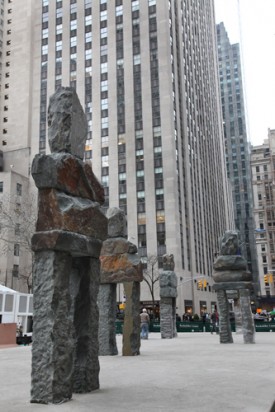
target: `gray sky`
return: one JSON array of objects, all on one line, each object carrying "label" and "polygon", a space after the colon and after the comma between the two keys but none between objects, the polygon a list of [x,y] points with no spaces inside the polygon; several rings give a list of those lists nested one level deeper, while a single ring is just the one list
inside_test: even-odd
[{"label": "gray sky", "polygon": [[[241,42],[243,61],[243,70],[245,85],[246,100],[248,119],[248,131],[250,140],[253,145],[262,144],[267,137],[268,128],[275,129],[275,0],[215,0],[216,18],[216,23],[224,22],[231,43]],[[240,12],[238,14],[238,2]]]}]

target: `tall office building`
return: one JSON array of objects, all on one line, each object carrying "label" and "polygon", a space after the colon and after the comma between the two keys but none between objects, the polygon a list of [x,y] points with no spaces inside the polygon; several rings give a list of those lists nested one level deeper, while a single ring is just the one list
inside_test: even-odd
[{"label": "tall office building", "polygon": [[[274,297],[275,293],[275,205],[274,201],[275,197],[275,130],[268,129],[268,137],[262,145],[252,147],[251,162],[254,203],[254,214],[256,226],[256,242],[258,261],[260,289],[262,297],[269,298],[264,303],[270,303],[270,309],[273,308],[275,301]],[[272,302],[270,297],[273,297]]]},{"label": "tall office building", "polygon": [[[220,22],[217,26],[219,72],[222,107],[226,153],[226,157],[227,175],[231,182],[233,191],[233,197],[235,220],[235,227],[239,230],[242,244],[242,252],[248,263],[249,270],[252,272],[255,285],[258,285],[258,271],[254,231],[255,227],[253,217],[253,203],[250,162],[250,145],[248,141],[246,126],[245,109],[240,52],[240,48],[239,44],[231,44],[228,37],[224,24]],[[257,294],[257,286],[255,286],[255,291]]]},{"label": "tall office building", "polygon": [[[49,97],[59,85],[75,87],[87,114],[89,129],[86,145],[85,159],[92,162],[94,171],[105,187],[106,207],[119,206],[127,215],[129,240],[138,245],[139,252],[145,262],[148,255],[173,254],[179,282],[177,303],[179,314],[190,309],[198,313],[203,309],[212,310],[216,302],[216,295],[212,290],[212,264],[218,248],[218,239],[225,229],[233,227],[224,160],[221,113],[219,102],[216,38],[213,0],[201,1],[112,0],[24,1],[25,15],[30,17],[28,22],[20,25],[16,18],[24,19],[21,0],[12,0],[11,30],[18,34],[12,38],[11,59],[24,47],[18,30],[23,29],[22,37],[27,38],[28,55],[21,64],[30,64],[29,105],[20,106],[19,116],[29,121],[31,142],[31,157],[37,152],[48,153],[46,112]],[[19,138],[21,132],[11,133],[12,125],[6,125],[6,152]],[[19,80],[20,65],[11,63],[15,83]],[[142,301],[151,301],[146,285],[142,289]]]}]

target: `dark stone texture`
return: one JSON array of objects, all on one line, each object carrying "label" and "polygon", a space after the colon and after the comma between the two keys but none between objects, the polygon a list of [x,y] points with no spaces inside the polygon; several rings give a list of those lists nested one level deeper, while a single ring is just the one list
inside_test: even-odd
[{"label": "dark stone texture", "polygon": [[159,277],[160,293],[160,298],[165,297],[176,298],[177,296],[177,279],[176,274],[172,271],[164,271],[160,273]]},{"label": "dark stone texture", "polygon": [[221,255],[216,259],[213,265],[213,268],[217,271],[225,271],[229,270],[236,271],[236,270],[245,271],[247,268],[247,264],[244,258],[238,255]]},{"label": "dark stone texture", "polygon": [[160,320],[161,338],[164,339],[168,339],[175,338],[177,335],[176,324],[176,299],[171,297],[162,297],[160,301]]},{"label": "dark stone texture", "polygon": [[254,321],[251,309],[250,293],[248,289],[243,289],[239,291],[240,295],[240,302],[242,317],[242,327],[243,333],[244,343],[248,344],[252,344],[255,343],[255,328]]},{"label": "dark stone texture", "polygon": [[125,308],[125,313],[123,331],[123,345],[122,352],[123,356],[134,356],[140,354],[140,282],[128,282],[124,284],[124,289],[126,297]]},{"label": "dark stone texture", "polygon": [[223,271],[213,271],[212,275],[215,282],[228,282],[247,281],[252,281],[252,276],[251,272],[247,271],[235,270],[225,270]]},{"label": "dark stone texture", "polygon": [[229,317],[229,304],[228,302],[229,296],[235,300],[235,309],[236,332],[238,333],[242,329],[245,343],[254,343],[255,330],[254,329],[254,321],[252,316],[250,300],[250,290],[253,290],[252,275],[247,269],[247,263],[245,259],[240,256],[239,232],[233,231],[227,231],[223,236],[220,243],[220,254],[214,263],[213,280],[218,283],[213,285],[213,290],[217,292],[217,296],[219,308],[219,317],[220,343],[233,343]]},{"label": "dark stone texture", "polygon": [[239,232],[237,231],[225,231],[224,235],[223,236],[220,241],[220,249],[219,254],[222,255],[237,255],[240,253],[239,236]]},{"label": "dark stone texture", "polygon": [[39,197],[37,231],[32,238],[32,248],[35,252],[35,257],[33,274],[34,280],[34,318],[33,343],[31,402],[44,403],[61,403],[70,399],[73,391],[80,393],[86,393],[99,388],[98,331],[98,316],[97,299],[100,277],[100,263],[99,258],[102,242],[107,236],[107,219],[98,204],[104,201],[103,189],[95,177],[90,166],[75,158],[83,158],[87,129],[87,121],[75,91],[70,88],[61,88],[50,98],[49,115],[49,144],[53,152],[69,152],[74,156],[55,153],[49,156],[36,156],[32,168],[33,177],[39,190]]},{"label": "dark stone texture", "polygon": [[229,314],[229,306],[226,294],[227,293],[223,290],[218,290],[217,292],[217,296],[219,311],[219,327],[220,343],[233,343],[233,341],[230,323]]},{"label": "dark stone texture", "polygon": [[104,356],[110,356],[117,355],[118,351],[116,341],[116,328],[115,324],[117,307],[116,309],[116,284],[101,284],[99,290],[98,300],[99,312],[99,355]]},{"label": "dark stone texture", "polygon": [[116,283],[136,281],[139,282],[143,281],[142,264],[137,254],[132,254],[125,253],[121,254],[108,256],[100,256],[101,264],[101,283]]},{"label": "dark stone texture", "polygon": [[73,320],[70,314],[71,304],[71,300],[69,292],[69,276],[71,264],[71,258],[67,253],[51,251],[36,252],[34,262],[33,275],[34,311],[32,355],[32,375],[31,398],[31,403],[59,403],[68,400],[72,397],[72,383],[74,346],[73,331]]},{"label": "dark stone texture", "polygon": [[166,254],[162,256],[163,262],[163,270],[166,271],[173,271],[175,266],[174,261],[174,256],[173,254],[167,255],[169,254]]},{"label": "dark stone texture", "polygon": [[163,256],[163,261],[164,265],[163,270],[159,275],[160,299],[160,320],[161,338],[173,338],[177,336],[176,325],[176,308],[177,286],[177,276],[173,270],[174,266],[174,259],[173,255],[167,255],[167,254]]},{"label": "dark stone texture", "polygon": [[53,231],[41,232],[37,232],[33,235],[32,240],[32,250],[36,252],[40,250],[54,250],[65,251],[69,253],[73,256],[82,256],[99,257],[101,249],[102,243],[100,240],[82,235],[74,233],[57,230],[51,230]]},{"label": "dark stone texture", "polygon": [[132,254],[136,254],[137,252],[137,246],[132,243],[121,237],[116,237],[118,238],[110,238],[105,240],[102,247],[101,254],[101,255],[105,256],[109,256],[122,254],[127,253]]},{"label": "dark stone texture", "polygon": [[[76,287],[79,283],[78,292],[75,296],[74,307],[74,323],[76,340],[75,347],[74,369],[73,376],[73,391],[77,393],[86,393],[99,388],[99,371],[100,369],[98,357],[99,352],[98,335],[98,325],[99,317],[97,303],[97,298],[99,286],[100,272],[100,264],[98,259],[87,257],[85,258],[74,258],[73,263],[74,278],[79,277],[75,281]],[[73,289],[77,290],[77,287]]]},{"label": "dark stone texture", "polygon": [[115,208],[109,208],[106,215],[108,219],[108,237],[111,238],[122,237],[126,237],[127,235],[127,229],[126,220],[124,212],[121,209],[113,207]]},{"label": "dark stone texture", "polygon": [[100,204],[104,204],[104,188],[98,181],[93,172],[91,165],[82,161],[67,153],[54,153],[50,155],[42,155],[38,154],[34,157],[32,165],[32,173],[36,186],[40,189],[52,188],[61,191],[70,195],[92,200]]},{"label": "dark stone texture", "polygon": [[38,232],[41,231],[62,230],[70,232],[77,233],[103,240],[107,238],[107,219],[98,203],[96,203],[88,199],[77,197],[73,197],[54,189],[44,189],[39,191],[38,214],[36,229]]},{"label": "dark stone texture", "polygon": [[[124,356],[131,356],[139,354],[140,342],[140,318],[139,314],[140,304],[140,283],[143,279],[142,263],[138,255],[136,246],[126,240],[126,221],[124,212],[117,208],[112,208],[107,210],[108,224],[108,233],[109,239],[104,241],[100,258],[101,262],[101,285],[105,287],[100,291],[100,316],[101,320],[100,325],[100,353],[104,354],[110,350],[111,352],[115,351],[114,346],[116,345],[114,336],[115,332],[115,324],[112,316],[109,311],[113,309],[115,296],[112,298],[112,289],[111,284],[124,283],[124,288],[126,295],[126,303],[123,332],[123,345],[122,352]],[[105,325],[102,324],[105,320]]]},{"label": "dark stone texture", "polygon": [[59,87],[56,91],[50,98],[48,110],[48,138],[51,152],[68,152],[81,159],[83,159],[85,147],[85,143],[88,130],[87,120],[77,95],[74,89],[69,87]]}]

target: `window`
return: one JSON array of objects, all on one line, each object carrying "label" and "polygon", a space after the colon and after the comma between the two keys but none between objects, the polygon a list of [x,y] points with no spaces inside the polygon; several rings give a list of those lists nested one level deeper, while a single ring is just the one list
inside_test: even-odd
[{"label": "window", "polygon": [[14,244],[14,256],[19,256],[20,249],[20,245],[18,244]]},{"label": "window", "polygon": [[22,185],[19,183],[17,183],[16,188],[16,193],[18,196],[22,196]]},{"label": "window", "polygon": [[12,273],[13,277],[18,277],[19,273],[19,265],[15,264],[13,266]]},{"label": "window", "polygon": [[20,233],[20,225],[21,224],[17,223],[15,225],[15,235],[19,235]]},{"label": "window", "polygon": [[1,182],[0,183],[0,193],[3,193],[3,185],[4,185],[3,181]]}]

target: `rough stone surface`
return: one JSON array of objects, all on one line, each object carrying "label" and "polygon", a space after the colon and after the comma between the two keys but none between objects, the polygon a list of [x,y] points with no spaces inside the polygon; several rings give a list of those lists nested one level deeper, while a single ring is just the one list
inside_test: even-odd
[{"label": "rough stone surface", "polygon": [[100,274],[100,263],[98,259],[87,257],[73,258],[73,275],[71,278],[71,291],[74,290],[74,309],[73,314],[75,333],[75,350],[73,374],[73,391],[77,393],[86,393],[95,390],[99,388],[99,371],[100,369],[98,356],[99,352],[98,335],[98,328],[99,316],[97,302]]},{"label": "rough stone surface", "polygon": [[159,276],[160,298],[160,320],[161,338],[173,338],[177,336],[176,327],[176,308],[177,286],[177,277],[173,270],[174,266],[174,259],[173,255],[167,255],[167,254],[163,256],[163,262],[164,266],[162,271]]},{"label": "rough stone surface", "polygon": [[230,323],[229,314],[229,306],[225,290],[218,290],[217,292],[217,296],[219,311],[219,329],[220,343],[233,343],[233,341]]},{"label": "rough stone surface", "polygon": [[236,255],[240,254],[239,237],[239,232],[237,231],[225,231],[225,232],[220,241],[220,250],[219,254],[222,255]]},{"label": "rough stone surface", "polygon": [[127,281],[134,281],[141,282],[143,279],[142,268],[142,264],[137,254],[130,255],[132,254],[122,253],[124,254],[120,254],[112,256],[100,256],[101,264],[101,283],[119,283]]},{"label": "rough stone surface", "polygon": [[174,261],[174,256],[173,254],[167,255],[169,254],[166,254],[162,256],[163,262],[163,271],[173,271],[175,266]]},{"label": "rough stone surface", "polygon": [[32,240],[32,250],[36,252],[40,250],[56,250],[69,252],[73,256],[82,256],[99,257],[101,249],[102,243],[100,240],[75,233],[68,232],[57,230],[53,230],[51,231],[41,232],[37,232],[33,235]]},{"label": "rough stone surface", "polygon": [[123,237],[127,237],[127,225],[125,216],[124,212],[121,209],[113,207],[115,208],[109,208],[107,211],[106,215],[108,219],[108,237],[110,238]]},{"label": "rough stone surface", "polygon": [[103,240],[107,238],[107,219],[98,203],[96,203],[88,199],[70,196],[54,189],[44,189],[39,191],[38,212],[38,216],[36,228],[37,231],[41,231],[62,230],[70,232],[77,233]]},{"label": "rough stone surface", "polygon": [[50,97],[48,112],[48,136],[51,152],[68,152],[81,159],[83,159],[86,139],[88,128],[86,116],[79,101],[77,94],[73,88],[65,87],[67,88],[61,87]]},{"label": "rough stone surface", "polygon": [[160,293],[160,298],[165,297],[176,298],[177,296],[177,279],[176,274],[172,271],[164,271],[160,273],[159,277]]},{"label": "rough stone surface", "polygon": [[99,258],[102,242],[107,237],[107,220],[98,203],[103,203],[103,191],[95,177],[90,166],[85,164],[74,157],[83,158],[87,127],[86,118],[75,91],[69,88],[61,88],[51,97],[49,109],[49,141],[52,152],[67,152],[73,155],[56,154],[36,157],[32,166],[33,176],[39,190],[39,205],[37,231],[32,238],[32,247],[35,253],[33,276],[34,280],[34,317],[31,403],[61,403],[70,399],[73,391],[80,393],[85,393],[99,388],[98,331],[98,316],[97,299],[100,276],[100,263]]},{"label": "rough stone surface", "polygon": [[243,333],[242,324],[242,317],[240,301],[239,296],[238,298],[234,300],[234,305],[235,323],[235,328],[236,334],[241,334]]},{"label": "rough stone surface", "polygon": [[118,351],[116,341],[116,328],[115,324],[116,318],[116,284],[101,284],[99,290],[98,300],[99,312],[99,355],[104,356],[108,356],[117,355]]},{"label": "rough stone surface", "polygon": [[126,297],[125,308],[125,313],[123,331],[123,345],[122,352],[123,356],[134,356],[140,354],[140,282],[128,282],[124,284],[124,289]]},{"label": "rough stone surface", "polygon": [[[131,356],[139,354],[140,340],[140,318],[139,314],[140,304],[140,287],[139,283],[143,280],[142,264],[140,259],[137,254],[137,247],[125,239],[126,233],[126,221],[124,212],[117,208],[112,208],[107,211],[106,215],[108,219],[108,234],[109,238],[103,244],[102,250],[100,258],[101,262],[101,284],[105,286],[118,283],[124,283],[124,288],[126,295],[126,303],[123,332],[123,345],[122,352],[124,356]],[[107,324],[105,320],[105,327],[100,326],[100,342],[103,346],[99,353],[105,352],[106,341],[108,342],[115,332],[115,324],[109,315]],[[107,299],[112,310],[115,300],[111,301],[111,297],[105,289],[104,294],[102,289],[100,305],[103,310],[107,311],[108,305]],[[102,314],[102,319],[106,318],[106,314]]]},{"label": "rough stone surface", "polygon": [[101,255],[105,256],[109,256],[122,254],[127,253],[132,254],[136,254],[137,252],[137,246],[132,243],[121,237],[116,237],[118,238],[110,238],[105,240],[102,247]]},{"label": "rough stone surface", "polygon": [[255,328],[254,321],[251,309],[250,292],[246,289],[242,289],[244,290],[240,290],[240,302],[242,317],[242,324],[244,343],[250,344],[255,343]]},{"label": "rough stone surface", "polygon": [[31,402],[40,403],[57,403],[69,400],[72,396],[72,385],[74,345],[73,334],[73,319],[70,315],[71,299],[69,292],[69,276],[71,264],[71,259],[66,252],[42,251],[35,254],[33,273],[34,314],[33,329],[32,360],[32,375]]},{"label": "rough stone surface", "polygon": [[212,275],[215,282],[227,282],[246,281],[252,281],[252,276],[251,272],[247,271],[236,270],[232,270],[216,271],[214,270]]},{"label": "rough stone surface", "polygon": [[160,320],[161,338],[165,339],[169,339],[173,338],[177,336],[176,323],[176,305],[175,298],[171,297],[162,297],[160,301]]},{"label": "rough stone surface", "polygon": [[54,153],[50,155],[44,155],[38,154],[34,157],[32,165],[32,173],[36,186],[40,189],[52,188],[61,191],[70,195],[92,200],[101,204],[104,204],[104,189],[97,179],[93,172],[91,165],[80,160],[68,153]]},{"label": "rough stone surface", "polygon": [[236,255],[220,255],[215,261],[213,265],[213,268],[217,271],[225,271],[229,270],[236,271],[236,270],[245,271],[247,268],[247,264],[245,260],[242,256]]}]

